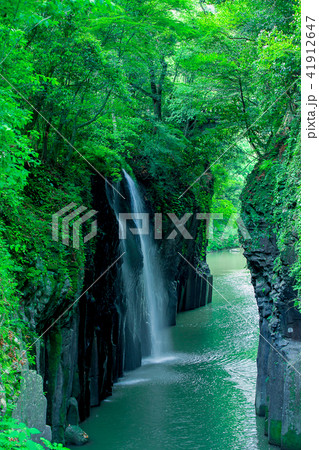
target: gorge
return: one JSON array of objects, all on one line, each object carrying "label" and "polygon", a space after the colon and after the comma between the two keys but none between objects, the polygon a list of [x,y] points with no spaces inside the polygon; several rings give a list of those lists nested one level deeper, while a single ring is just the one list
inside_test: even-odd
[{"label": "gorge", "polygon": [[[104,188],[103,179],[96,178],[93,184],[93,206],[99,213],[99,225],[95,253],[88,279],[84,279],[83,290],[85,294],[66,319],[62,318],[54,329],[49,329],[45,336],[45,345],[40,349],[37,358],[37,371],[42,375],[48,403],[47,417],[54,441],[65,441],[65,433],[72,436],[72,429],[66,428],[66,424],[76,426],[90,414],[90,408],[96,406],[112,392],[113,383],[123,376],[125,371],[132,370],[141,365],[142,357],[150,356],[156,359],[164,351],[160,336],[160,330],[166,326],[175,324],[177,310],[182,311],[205,305],[212,300],[212,278],[205,262],[199,262],[199,274],[188,266],[173,248],[175,241],[164,241],[165,248],[159,249],[148,235],[127,233],[127,239],[119,240],[119,227],[123,226],[119,220],[119,211],[145,212],[144,202],[132,178],[125,171],[125,176],[117,188],[125,196],[125,200],[110,188]],[[34,302],[28,308],[27,314],[33,315],[35,322],[40,322],[38,315],[44,312],[38,307],[44,302],[53,301],[49,298],[43,299],[42,292],[53,293],[55,288],[44,283],[34,295]],[[24,416],[22,411],[22,419],[29,425],[35,426],[32,416]],[[92,285],[92,274],[97,280],[105,273],[86,294],[87,287]],[[165,260],[161,255],[171,253],[169,260]],[[194,262],[194,252],[187,256]],[[17,404],[24,401],[22,392]],[[208,283],[202,277],[202,273],[207,277]],[[136,220],[136,231],[140,228]],[[186,273],[185,278],[180,275]]]},{"label": "gorge", "polygon": [[300,139],[300,0],[216,0],[210,4],[200,0],[3,0],[0,12],[0,391],[0,450],[57,450],[84,444],[93,450],[108,448],[116,450],[170,448],[230,450],[300,449],[301,228],[300,223],[301,148]]},{"label": "gorge", "polygon": [[[115,393],[123,383],[138,383],[139,395],[143,396],[144,381],[159,376],[168,369],[185,365],[193,371],[196,367],[196,356],[189,355],[187,364],[183,359],[189,350],[183,345],[185,353],[174,351],[167,326],[176,324],[176,313],[207,305],[211,302],[214,285],[213,304],[207,312],[203,311],[203,324],[219,331],[218,314],[215,318],[215,308],[222,299],[228,312],[228,300],[238,296],[247,303],[247,313],[238,302],[234,310],[244,340],[231,344],[249,354],[249,358],[233,356],[222,361],[227,373],[233,374],[240,388],[247,395],[245,386],[249,386],[249,403],[239,401],[239,409],[249,407],[252,418],[255,370],[253,362],[256,357],[258,327],[253,295],[248,275],[234,270],[233,266],[242,270],[246,265],[243,257],[236,253],[220,265],[218,253],[208,255],[211,271],[227,276],[228,290],[220,292],[220,283],[215,285],[206,263],[194,261],[194,250],[181,258],[174,247],[177,240],[162,240],[160,246],[148,235],[133,234],[129,231],[125,240],[119,239],[120,230],[119,212],[141,213],[147,211],[145,190],[139,188],[126,172],[121,182],[116,185],[116,190],[125,196],[125,200],[99,178],[95,178],[93,184],[93,206],[99,213],[99,223],[95,254],[89,272],[97,278],[110,267],[107,273],[80,300],[70,315],[46,333],[44,347],[40,348],[37,358],[37,371],[42,375],[48,404],[46,421],[44,406],[42,424],[44,436],[48,436],[46,423],[50,424],[53,440],[70,444],[86,442],[86,422],[80,423],[92,414],[91,408],[99,405],[112,394],[115,382]],[[259,309],[261,334],[258,353],[256,407],[257,414],[267,418],[265,428],[270,443],[280,445],[284,449],[300,448],[300,388],[298,352],[300,346],[299,313],[286,302],[289,278],[283,279],[274,287],[282,297],[282,313],[271,310],[267,284],[271,282],[276,246],[274,238],[269,244],[265,233],[259,242],[246,218],[247,228],[254,238],[244,242],[245,253],[251,272]],[[32,401],[33,407],[39,410],[43,395],[41,389],[37,397],[33,391],[21,394],[18,404],[19,418],[31,426],[40,426],[34,420],[33,410],[20,408],[20,403]],[[212,342],[203,343],[210,351],[201,370],[214,371],[214,361],[221,350],[224,359],[227,347],[220,349]],[[259,421],[255,437],[248,438],[256,444],[241,443],[248,448],[267,449],[263,427]],[[39,306],[44,300],[42,292],[48,292],[50,287],[44,284],[34,296],[34,303],[28,307],[38,322]],[[104,426],[100,447],[94,447],[100,433],[90,421],[89,430],[92,449],[104,447]],[[235,435],[225,435],[224,448],[233,448],[231,443],[241,431],[229,427]],[[273,324],[276,316],[280,334],[273,334],[267,323]],[[142,365],[138,375],[129,375],[121,381],[124,375]],[[220,408],[225,407],[217,392],[213,396]],[[142,225],[134,218],[132,228],[139,231]],[[84,280],[83,291],[92,284],[92,278]],[[253,325],[245,323],[250,314],[255,314]],[[195,443],[189,439],[183,448],[194,448]],[[207,441],[202,448],[213,448],[209,437]],[[112,268],[112,262],[117,260],[120,254],[124,256]],[[134,441],[139,449],[140,438],[136,435]],[[167,449],[178,445],[169,440]],[[159,438],[166,440],[164,427]],[[277,365],[275,374],[272,361],[275,357]],[[246,332],[254,334],[255,338],[245,337]],[[170,391],[176,384],[167,381]],[[222,382],[228,384],[227,376],[223,375]],[[197,266],[195,271],[185,260]],[[199,229],[193,227],[192,231],[195,236]],[[173,330],[174,342],[179,337]],[[127,448],[118,446],[114,443],[112,448]],[[241,285],[243,275],[247,281]],[[199,392],[205,387],[198,385]],[[153,386],[152,395],[157,395]],[[191,376],[196,379],[195,371]]]}]

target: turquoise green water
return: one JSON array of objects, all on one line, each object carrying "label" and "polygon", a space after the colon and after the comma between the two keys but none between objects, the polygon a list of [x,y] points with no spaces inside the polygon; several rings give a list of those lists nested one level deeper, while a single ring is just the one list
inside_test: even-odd
[{"label": "turquoise green water", "polygon": [[91,417],[81,425],[92,439],[86,448],[90,450],[122,450],[131,449],[158,450],[163,449],[264,450],[274,448],[268,445],[263,433],[263,420],[256,419],[254,408],[258,331],[258,314],[246,262],[241,253],[225,251],[208,255],[207,259],[214,277],[214,286],[219,293],[214,291],[212,304],[196,310],[179,314],[176,326],[165,331],[165,339],[171,344],[171,351],[158,361],[146,360],[141,368],[129,373],[115,386],[113,395],[98,408],[92,409]]}]

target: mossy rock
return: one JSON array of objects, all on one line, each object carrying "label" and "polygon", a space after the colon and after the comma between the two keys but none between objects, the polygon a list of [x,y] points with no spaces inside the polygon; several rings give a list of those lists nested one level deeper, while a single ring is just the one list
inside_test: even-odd
[{"label": "mossy rock", "polygon": [[282,436],[281,445],[281,449],[284,450],[300,450],[301,448],[301,434],[296,432],[296,430],[290,429],[289,428],[288,432],[283,435]]},{"label": "mossy rock", "polygon": [[66,428],[65,433],[65,438],[66,444],[78,445],[79,446],[83,445],[87,443],[89,439],[89,436],[78,426],[70,425]]},{"label": "mossy rock", "polygon": [[271,444],[280,446],[281,444],[281,435],[282,423],[280,420],[268,419],[269,420],[268,437],[269,443]]}]

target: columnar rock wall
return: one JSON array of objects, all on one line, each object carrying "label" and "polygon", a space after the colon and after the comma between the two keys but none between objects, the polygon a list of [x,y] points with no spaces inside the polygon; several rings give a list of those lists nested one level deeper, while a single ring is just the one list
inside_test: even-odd
[{"label": "columnar rock wall", "polygon": [[[258,415],[265,417],[265,432],[270,443],[277,445],[286,450],[300,449],[301,420],[300,415],[300,392],[301,388],[300,365],[300,313],[295,306],[296,292],[294,288],[294,280],[291,276],[290,268],[296,259],[294,248],[295,239],[292,235],[283,252],[279,250],[273,224],[273,210],[267,205],[267,196],[271,197],[271,182],[268,186],[264,183],[261,187],[260,178],[260,173],[256,167],[248,179],[246,188],[243,194],[243,212],[242,216],[251,238],[243,241],[246,256],[251,274],[260,316],[260,334],[257,364],[258,372],[256,394],[256,411]],[[265,199],[264,203],[258,201],[258,193],[262,190]],[[277,269],[279,260],[281,264],[281,270]]]}]

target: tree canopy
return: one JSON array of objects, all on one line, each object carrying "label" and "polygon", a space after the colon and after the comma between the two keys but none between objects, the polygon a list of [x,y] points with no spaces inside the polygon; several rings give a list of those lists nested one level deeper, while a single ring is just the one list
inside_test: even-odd
[{"label": "tree canopy", "polygon": [[[239,195],[246,176],[258,162],[262,172],[276,170],[275,194],[270,210],[283,200],[287,213],[273,219],[282,225],[277,237],[283,245],[295,221],[294,206],[299,205],[300,105],[300,0],[217,0],[211,3],[199,0],[2,0],[0,15],[0,257],[0,318],[5,327],[1,337],[10,349],[10,335],[21,323],[11,323],[12,312],[18,309],[26,283],[35,283],[42,272],[52,265],[52,243],[49,238],[51,214],[68,201],[90,199],[89,188],[91,174],[106,177],[112,182],[120,179],[123,167],[144,183],[155,210],[183,214],[187,212],[224,212],[224,226],[231,215],[240,209]],[[54,264],[62,274],[71,273],[70,262],[83,262],[84,252],[76,255],[62,246]],[[292,268],[293,276],[300,278],[300,262]],[[12,379],[2,380],[11,390]],[[70,296],[76,288],[71,285]],[[2,359],[11,364],[10,357]]]}]

